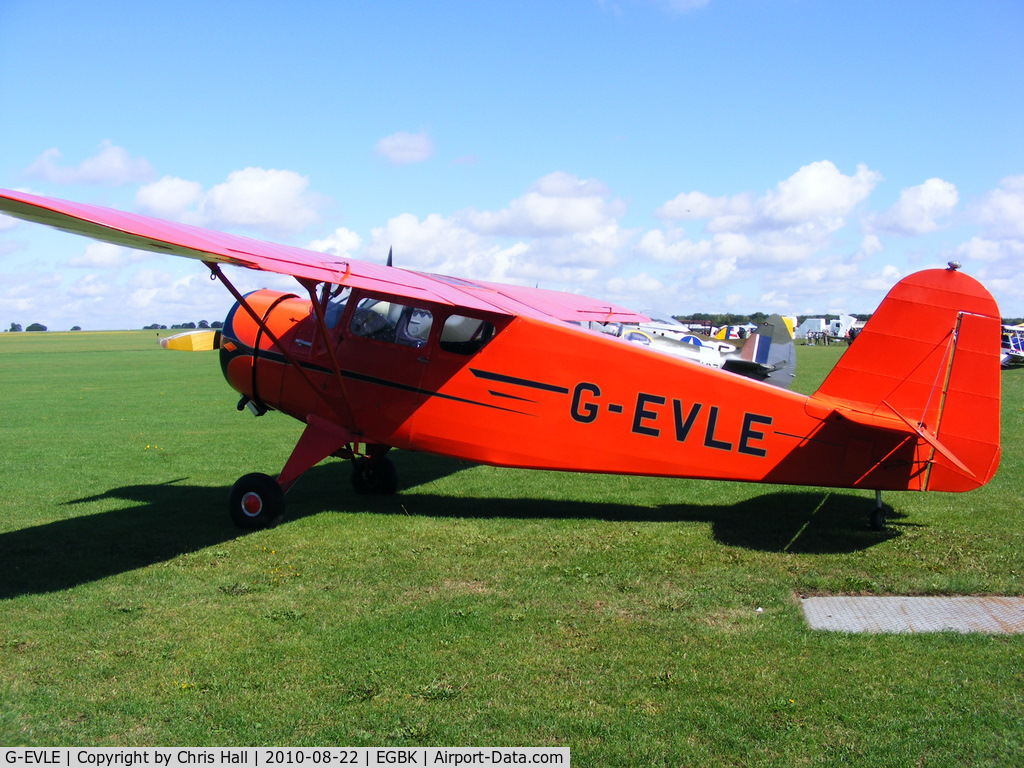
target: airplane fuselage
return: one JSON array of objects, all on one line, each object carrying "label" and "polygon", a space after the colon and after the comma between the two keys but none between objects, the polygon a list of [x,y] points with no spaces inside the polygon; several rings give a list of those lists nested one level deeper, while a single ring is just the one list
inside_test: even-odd
[{"label": "airplane fuselage", "polygon": [[[697,366],[572,325],[521,317],[511,319],[426,303],[414,308],[430,325],[414,343],[386,334],[361,334],[357,327],[360,302],[371,297],[355,292],[339,310],[331,327],[320,327],[309,300],[263,290],[246,298],[290,355],[290,361],[257,323],[236,308],[225,323],[222,363],[228,382],[246,397],[308,423],[311,415],[339,424],[363,442],[453,456],[475,462],[518,467],[889,489],[919,488],[924,481],[928,452],[904,434],[869,428],[844,420],[807,397],[731,374]],[[444,343],[444,330],[455,318],[493,328],[479,345]]]}]

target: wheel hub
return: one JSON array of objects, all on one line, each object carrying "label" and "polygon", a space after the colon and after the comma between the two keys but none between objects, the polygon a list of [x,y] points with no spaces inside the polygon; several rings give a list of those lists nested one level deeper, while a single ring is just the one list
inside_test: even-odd
[{"label": "wheel hub", "polygon": [[249,492],[244,495],[241,501],[242,512],[251,517],[258,515],[262,509],[263,505],[261,497],[257,494],[253,492]]}]

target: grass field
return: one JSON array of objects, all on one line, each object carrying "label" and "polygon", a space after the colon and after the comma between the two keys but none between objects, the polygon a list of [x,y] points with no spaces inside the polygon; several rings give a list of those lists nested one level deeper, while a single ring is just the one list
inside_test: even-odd
[{"label": "grass field", "polygon": [[[0,335],[0,745],[305,745],[570,746],[574,765],[1019,765],[1024,763],[1024,637],[962,635],[868,636],[811,632],[800,617],[800,594],[1024,594],[1021,503],[1024,478],[1024,370],[1003,372],[1003,461],[992,484],[965,495],[889,493],[890,530],[867,530],[870,493],[708,482],[502,470],[398,452],[401,494],[388,499],[357,497],[350,491],[347,465],[333,459],[309,472],[289,495],[289,519],[275,529],[243,535],[227,519],[226,498],[234,479],[250,471],[278,473],[302,426],[276,413],[257,419],[234,409],[237,397],[222,380],[215,354],[164,353],[151,332]],[[812,391],[842,351],[841,347],[800,347],[796,389]]]}]

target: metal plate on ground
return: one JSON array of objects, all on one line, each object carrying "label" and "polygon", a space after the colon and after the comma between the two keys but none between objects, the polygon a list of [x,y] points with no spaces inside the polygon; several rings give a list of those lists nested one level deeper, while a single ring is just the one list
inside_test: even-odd
[{"label": "metal plate on ground", "polygon": [[893,596],[889,597],[810,597],[801,601],[803,611],[810,628],[814,629],[854,633],[905,633],[944,632],[1006,634],[1024,633],[1024,597],[911,597]]}]

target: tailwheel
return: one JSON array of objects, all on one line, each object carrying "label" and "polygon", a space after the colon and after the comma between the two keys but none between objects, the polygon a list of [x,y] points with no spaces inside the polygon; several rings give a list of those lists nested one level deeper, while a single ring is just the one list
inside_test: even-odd
[{"label": "tailwheel", "polygon": [[229,500],[229,512],[234,523],[240,528],[248,530],[256,530],[273,526],[283,517],[285,506],[283,490],[275,479],[262,473],[252,473],[244,476],[237,481],[232,488]]},{"label": "tailwheel", "polygon": [[876,508],[870,513],[869,524],[872,530],[880,532],[886,530],[886,519],[885,510],[882,508]]},{"label": "tailwheel", "polygon": [[397,470],[391,459],[383,455],[374,456],[357,456],[352,459],[352,486],[357,494],[392,495],[397,491]]}]

